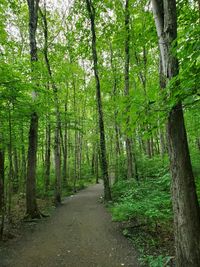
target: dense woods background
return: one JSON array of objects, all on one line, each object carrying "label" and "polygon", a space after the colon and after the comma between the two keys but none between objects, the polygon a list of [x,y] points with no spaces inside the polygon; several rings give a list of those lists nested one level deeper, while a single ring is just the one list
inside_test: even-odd
[{"label": "dense woods background", "polygon": [[[0,235],[2,239],[15,223],[25,215],[26,220],[45,216],[44,205],[49,205],[48,199],[53,199],[56,206],[61,203],[62,197],[77,191],[89,183],[96,182],[103,178],[105,200],[112,200],[109,205],[115,220],[126,222],[124,232],[141,251],[141,262],[154,266],[167,266],[174,263],[174,255],[176,255],[176,266],[200,266],[200,223],[198,198],[200,194],[200,93],[199,89],[200,57],[200,16],[199,1],[180,0],[154,1],[118,0],[114,1],[84,0],[55,2],[48,0],[8,1],[2,0],[0,4],[0,142]],[[173,217],[176,249],[175,253],[173,247]]]}]

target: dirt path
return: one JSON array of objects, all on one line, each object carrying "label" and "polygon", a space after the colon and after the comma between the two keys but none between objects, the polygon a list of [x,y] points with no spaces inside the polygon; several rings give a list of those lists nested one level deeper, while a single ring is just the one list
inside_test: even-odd
[{"label": "dirt path", "polygon": [[67,199],[61,207],[55,210],[54,214],[43,222],[37,225],[32,233],[29,231],[18,240],[14,242],[11,247],[0,251],[0,266],[3,267],[63,267],[118,267],[122,266],[129,267],[138,267],[137,261],[133,249],[127,240],[123,237],[118,228],[118,224],[111,222],[111,218],[104,206],[100,203],[99,198],[102,193],[102,185],[94,185],[80,192],[76,195]]}]

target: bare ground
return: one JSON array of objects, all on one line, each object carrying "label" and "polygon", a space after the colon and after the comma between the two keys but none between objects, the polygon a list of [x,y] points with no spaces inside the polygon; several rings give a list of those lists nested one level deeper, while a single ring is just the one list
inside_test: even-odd
[{"label": "bare ground", "polygon": [[24,230],[23,235],[19,238],[10,242],[5,246],[0,249],[0,267],[54,267],[58,266],[73,267],[118,267],[122,266],[129,267],[138,267],[136,255],[132,246],[122,235],[119,228],[119,224],[111,221],[111,216],[100,202],[100,198],[103,188],[101,184],[90,187],[80,192],[75,196],[67,198],[61,207],[57,208],[52,216],[39,223],[31,229]]}]

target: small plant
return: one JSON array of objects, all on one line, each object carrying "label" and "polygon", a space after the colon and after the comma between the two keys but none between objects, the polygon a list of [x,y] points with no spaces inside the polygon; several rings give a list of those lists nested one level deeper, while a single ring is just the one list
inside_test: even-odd
[{"label": "small plant", "polygon": [[173,258],[174,257],[160,255],[159,256],[155,257],[157,256],[142,256],[144,257],[140,259],[141,264],[146,264],[150,267],[167,267],[171,266],[169,265],[171,261]]},{"label": "small plant", "polygon": [[120,180],[114,184],[112,189],[113,199],[113,204],[110,208],[112,212],[113,220],[123,222],[124,225],[128,225],[123,230],[123,235],[131,240],[140,253],[141,257],[141,264],[145,266],[156,267],[164,267],[171,266],[171,257],[167,256],[170,254],[173,255],[172,215],[172,206],[170,194],[170,189],[171,179],[168,168],[168,161],[162,161],[156,157],[152,159],[145,158],[140,160],[139,169],[140,178],[138,183],[135,179],[127,180]]},{"label": "small plant", "polygon": [[145,221],[148,220],[149,223],[155,224],[168,221],[172,216],[171,204],[170,195],[170,180],[169,175],[164,175],[163,177],[155,179],[147,179],[140,182],[139,184],[133,180],[125,181],[117,183],[113,188],[113,192],[115,203],[112,209],[113,219],[119,221],[133,220],[136,216],[139,220]]}]

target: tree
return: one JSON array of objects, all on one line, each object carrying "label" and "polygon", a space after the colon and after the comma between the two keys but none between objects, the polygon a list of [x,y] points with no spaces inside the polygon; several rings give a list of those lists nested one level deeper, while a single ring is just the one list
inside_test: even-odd
[{"label": "tree", "polygon": [[[53,89],[55,106],[55,111],[56,123],[54,139],[54,150],[55,170],[55,204],[57,205],[61,204],[61,154],[60,143],[61,123],[59,107],[58,94],[58,90],[53,78],[52,73],[52,71],[49,59],[48,52],[48,26],[46,14],[46,2],[44,8],[44,14],[40,8],[40,12],[42,19],[43,23],[44,43],[44,54],[45,62],[47,69],[49,77],[49,82],[50,82]],[[47,150],[48,156],[47,154],[47,158],[49,158],[49,153]],[[48,136],[49,134],[49,128],[48,130]],[[48,142],[49,144],[49,139]]]},{"label": "tree", "polygon": [[[174,216],[175,246],[176,248],[176,262],[178,267],[190,266],[195,267],[200,266],[200,213],[195,184],[190,157],[182,107],[181,100],[174,104],[169,114],[167,126],[168,138],[168,144],[172,178],[172,197]],[[178,86],[179,88],[178,74],[179,70],[178,61],[176,54],[177,25],[176,2],[175,0],[168,0],[164,1],[152,0],[152,4],[159,43],[163,74],[165,79],[166,85],[170,86],[172,95]]]},{"label": "tree", "polygon": [[4,191],[4,181],[5,177],[4,166],[4,153],[2,145],[2,137],[0,134],[0,214],[1,218],[0,233],[0,241],[3,237],[4,223],[5,210]]},{"label": "tree", "polygon": [[[38,8],[39,0],[27,0],[28,4],[22,0],[0,1],[0,52],[1,56],[0,73],[0,189],[1,220],[7,229],[13,227],[11,223],[16,202],[24,203],[25,184],[29,218],[42,216],[35,200],[45,196],[44,203],[50,197],[59,205],[62,195],[77,191],[90,181],[97,182],[101,175],[104,180],[104,195],[106,200],[111,198],[109,179],[115,178],[115,183],[112,188],[113,201],[118,198],[118,217],[131,219],[136,217],[141,224],[149,222],[141,231],[150,230],[157,234],[167,230],[170,238],[173,233],[171,220],[173,215],[170,197],[170,185],[169,160],[166,147],[167,141],[169,146],[173,179],[173,192],[175,220],[176,240],[179,255],[188,252],[189,256],[178,256],[190,266],[189,258],[198,251],[198,224],[198,205],[195,194],[194,181],[188,154],[189,145],[198,196],[200,185],[198,177],[200,155],[199,74],[199,6],[197,1],[177,1],[178,36],[176,39],[176,21],[175,14],[168,11],[172,1],[153,1],[154,12],[159,6],[159,15],[154,16],[160,25],[160,54],[158,49],[156,28],[152,14],[152,5],[146,0],[122,0],[110,1],[90,0],[86,1],[74,0],[66,12],[52,0],[40,1],[41,13]],[[168,118],[168,141],[165,136],[165,125]],[[136,175],[137,167],[139,182],[135,181]],[[134,166],[134,156],[138,166]],[[169,19],[172,26],[169,31]],[[30,24],[27,32],[27,20]],[[173,2],[171,10],[175,11]],[[161,61],[159,74],[159,61]],[[164,262],[165,251],[162,258]],[[186,143],[186,132],[188,139]]]},{"label": "tree", "polygon": [[[38,115],[36,111],[32,111],[31,116],[29,134],[28,160],[27,165],[27,170],[26,193],[26,209],[27,216],[30,216],[32,218],[40,218],[40,213],[37,206],[36,197],[36,170],[37,154],[38,132]],[[28,0],[29,16],[29,32],[30,50],[31,64],[33,76],[35,76],[34,71],[35,73],[35,65],[38,60],[37,52],[36,35],[38,16],[39,0]],[[35,91],[33,94],[35,98]]]},{"label": "tree", "polygon": [[92,51],[94,68],[94,72],[96,84],[96,97],[98,110],[99,122],[100,143],[101,157],[101,166],[104,184],[104,197],[106,201],[112,200],[111,199],[111,193],[109,184],[108,167],[106,156],[106,150],[105,133],[104,126],[103,111],[102,106],[101,91],[99,75],[98,70],[98,60],[96,46],[96,42],[95,21],[95,10],[91,0],[86,0],[87,8],[90,20],[91,25],[92,41]]},{"label": "tree", "polygon": [[[130,19],[129,2],[129,0],[126,0],[125,7],[125,65],[124,76],[125,84],[124,93],[126,97],[129,97],[129,93],[130,81],[129,77],[130,65],[130,27],[129,23]],[[133,150],[133,141],[131,137],[126,133],[126,144],[127,164],[127,178],[129,179],[137,176],[136,164],[134,155]],[[130,116],[128,115],[127,118],[127,131],[130,132],[129,125],[130,120]],[[129,113],[129,102],[127,105],[127,114],[130,114]]]}]

